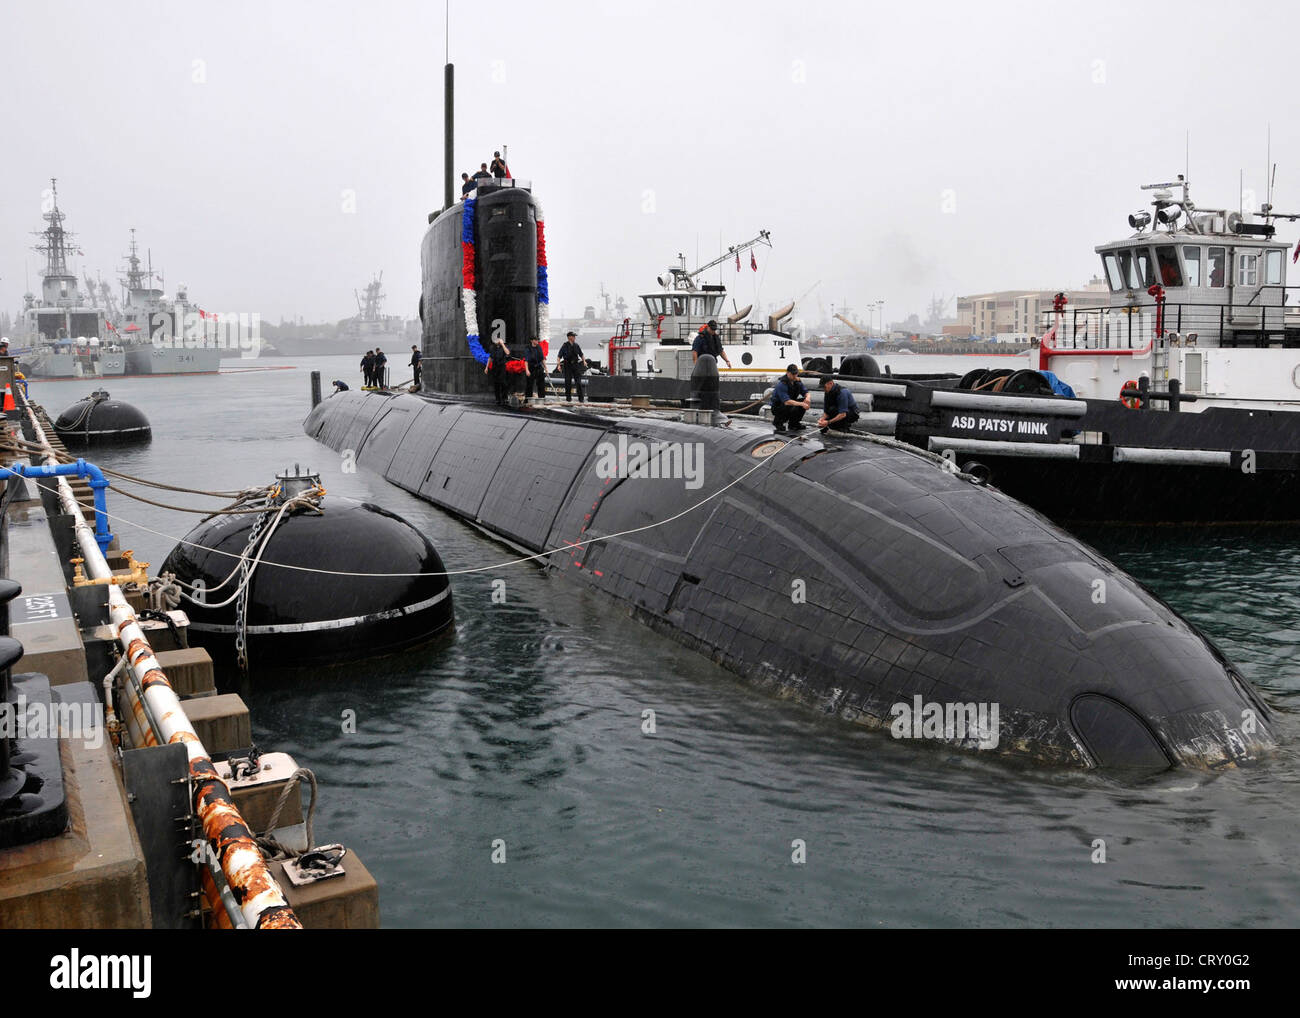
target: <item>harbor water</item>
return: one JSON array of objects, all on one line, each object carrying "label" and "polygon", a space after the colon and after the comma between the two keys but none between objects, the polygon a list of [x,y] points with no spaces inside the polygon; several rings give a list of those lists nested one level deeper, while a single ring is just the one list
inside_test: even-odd
[{"label": "harbor water", "polygon": [[[1211,775],[1181,771],[1140,779],[1039,769],[893,740],[756,691],[710,661],[643,627],[610,603],[526,564],[454,577],[456,635],[435,646],[342,666],[261,673],[245,692],[259,744],[291,753],[316,772],[322,790],[316,829],[357,849],[378,881],[385,926],[856,926],[1291,927],[1300,919],[1296,851],[1300,838],[1300,656],[1300,530],[1115,529],[1083,536],[1203,628],[1277,709],[1281,750],[1262,767]],[[105,388],[148,413],[155,437],[147,448],[97,453],[105,466],[181,486],[232,490],[262,484],[295,461],[318,470],[328,492],[372,501],[405,517],[427,533],[452,571],[516,559],[518,553],[340,458],[303,434],[311,369],[358,386],[358,357],[228,360],[219,376],[113,379]],[[122,545],[156,565],[200,517],[141,504],[109,491],[109,510]],[[31,382],[31,397],[54,415],[95,388],[94,382]],[[212,501],[170,493],[159,500],[210,508]]]}]

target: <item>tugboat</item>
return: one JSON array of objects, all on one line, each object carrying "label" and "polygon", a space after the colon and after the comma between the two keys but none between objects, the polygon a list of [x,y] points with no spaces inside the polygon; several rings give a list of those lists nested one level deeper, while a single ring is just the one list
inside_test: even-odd
[{"label": "tugboat", "polygon": [[[845,436],[774,435],[753,418],[723,417],[714,407],[660,412],[613,404],[494,404],[486,346],[505,345],[510,389],[516,389],[526,340],[546,334],[550,285],[542,207],[526,181],[506,178],[480,184],[476,198],[456,202],[448,101],[445,205],[431,216],[421,247],[424,375],[420,392],[345,391],[315,402],[303,429],[332,450],[353,449],[358,464],[535,557],[549,571],[605,597],[649,626],[703,653],[758,687],[892,734],[1078,767],[1217,768],[1256,761],[1274,745],[1268,708],[1232,665],[1191,625],[1100,556],[1016,501],[944,466],[941,458],[895,443]],[[978,703],[1001,712],[993,726],[962,721]],[[713,359],[706,354],[694,368],[700,393]]]},{"label": "tugboat", "polygon": [[1040,344],[1007,367],[971,370],[962,376],[925,374],[947,367],[918,354],[903,358],[875,354],[889,377],[855,381],[871,395],[875,410],[895,414],[895,437],[938,453],[1061,522],[1190,523],[1300,522],[1300,311],[1289,301],[1296,288],[1286,285],[1288,243],[1276,239],[1275,220],[1300,218],[1300,214],[1278,213],[1267,201],[1254,217],[1196,206],[1181,175],[1175,182],[1145,185],[1153,194],[1152,208],[1128,216],[1133,235],[1097,247],[1113,299],[1107,305],[1072,310],[1060,294]]},{"label": "tugboat", "polygon": [[155,278],[160,284],[163,278],[153,270],[150,252],[147,265],[139,257],[135,232],[132,228],[125,273],[121,278],[123,300],[116,330],[125,348],[127,375],[209,374],[218,372],[223,352],[222,345],[214,337],[216,321],[210,329],[207,314],[189,302],[187,289],[182,283],[173,299],[167,299],[162,288],[154,286]]},{"label": "tugboat", "polygon": [[589,394],[593,400],[643,395],[663,400],[688,399],[694,360],[691,347],[697,333],[708,321],[714,321],[731,366],[719,365],[719,391],[724,402],[749,402],[762,383],[784,372],[789,363],[802,363],[797,339],[781,327],[794,309],[793,302],[771,314],[765,323],[749,321],[753,304],[726,314],[726,285],[702,283],[703,274],[715,267],[739,259],[741,254],[759,245],[771,247],[770,232],[762,229],[754,238],[728,248],[724,254],[694,269],[687,269],[684,254],[656,280],[660,289],[640,295],[646,319],[637,323],[625,318],[618,332],[597,348],[600,372],[589,377]]},{"label": "tugboat", "polygon": [[40,298],[30,292],[24,295],[23,327],[12,353],[19,358],[20,369],[29,378],[83,378],[123,374],[124,358],[120,351],[112,349],[113,334],[107,323],[104,311],[96,306],[92,298],[83,297],[76,275],[70,271],[67,262],[73,235],[64,228],[65,215],[57,203],[57,180],[51,178],[50,210],[42,215],[48,226],[38,234],[42,242],[33,248],[46,257]]}]

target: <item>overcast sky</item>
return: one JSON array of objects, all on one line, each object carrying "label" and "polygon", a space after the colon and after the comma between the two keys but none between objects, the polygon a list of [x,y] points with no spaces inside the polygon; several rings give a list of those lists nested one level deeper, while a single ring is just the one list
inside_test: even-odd
[{"label": "overcast sky", "polygon": [[[578,316],[603,284],[633,304],[680,250],[693,265],[767,228],[774,247],[757,251],[759,272],[721,273],[740,303],[781,303],[810,290],[801,312],[815,320],[818,303],[859,309],[883,297],[890,320],[924,308],[929,298],[992,289],[1077,287],[1098,271],[1094,245],[1127,233],[1125,217],[1145,200],[1138,186],[1182,173],[1188,131],[1193,195],[1202,205],[1237,206],[1238,174],[1262,201],[1270,123],[1278,209],[1300,212],[1300,147],[1294,127],[1296,11],[1275,3],[848,3],[676,0],[639,4],[452,0],[450,53],[457,70],[456,168],[470,171],[505,144],[514,174],[531,180],[546,213],[553,313]],[[442,196],[442,80],[446,38],[443,2],[69,2],[0,0],[0,308],[16,313],[29,276],[36,289],[42,259],[30,250],[50,176],[82,251],[75,268],[116,278],[132,226],[168,279],[208,310],[331,320],[353,313],[352,292],[382,268],[390,313],[416,313],[420,235]]]}]

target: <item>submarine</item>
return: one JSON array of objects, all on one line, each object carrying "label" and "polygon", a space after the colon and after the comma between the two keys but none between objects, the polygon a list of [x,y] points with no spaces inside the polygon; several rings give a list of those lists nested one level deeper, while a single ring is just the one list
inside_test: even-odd
[{"label": "submarine", "polygon": [[1028,507],[920,449],[870,436],[774,432],[753,418],[726,417],[711,409],[649,410],[612,404],[496,404],[484,367],[490,342],[505,344],[520,388],[519,358],[530,336],[547,337],[548,272],[543,210],[529,183],[509,177],[481,183],[474,197],[454,202],[450,154],[444,208],[431,216],[421,244],[423,378],[418,392],[339,392],[314,402],[303,429],[324,445],[515,548],[533,553],[550,573],[600,593],[651,628],[697,650],[758,688],[893,735],[1051,764],[1087,768],[1221,768],[1257,762],[1276,745],[1270,707],[1209,639],[1131,577]]}]

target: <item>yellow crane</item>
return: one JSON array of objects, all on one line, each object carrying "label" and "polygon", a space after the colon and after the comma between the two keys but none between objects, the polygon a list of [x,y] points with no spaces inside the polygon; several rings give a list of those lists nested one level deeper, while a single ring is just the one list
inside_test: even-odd
[{"label": "yellow crane", "polygon": [[864,335],[868,334],[868,330],[863,328],[847,317],[842,313],[837,313],[833,316],[838,320],[849,326],[855,334]]}]

